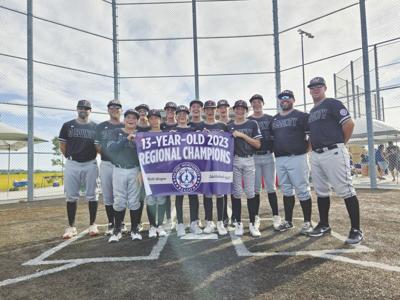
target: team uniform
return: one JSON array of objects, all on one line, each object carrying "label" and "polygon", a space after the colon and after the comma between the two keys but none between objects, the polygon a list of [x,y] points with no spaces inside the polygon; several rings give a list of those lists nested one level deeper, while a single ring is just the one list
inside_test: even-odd
[{"label": "team uniform", "polygon": [[113,170],[113,165],[111,161],[110,153],[108,153],[107,145],[112,139],[112,135],[115,129],[124,127],[123,123],[115,124],[108,121],[105,121],[97,125],[96,130],[96,138],[95,143],[100,146],[101,150],[100,176],[100,180],[103,198],[104,203],[108,220],[108,227],[107,234],[111,234],[114,228],[114,214],[113,205],[114,201],[113,194],[112,178]]},{"label": "team uniform", "polygon": [[141,184],[137,177],[140,175],[140,169],[138,156],[135,142],[127,140],[128,134],[123,129],[119,128],[113,131],[112,140],[108,144],[107,150],[111,155],[113,165],[113,187],[114,201],[113,206],[115,213],[115,226],[113,234],[110,238],[108,242],[117,242],[121,237],[121,228],[124,215],[127,208],[130,210],[131,222],[131,236],[133,240],[137,239],[141,240],[142,238],[137,229],[139,221],[140,209],[140,202],[139,197],[141,188]]},{"label": "team uniform", "polygon": [[[65,155],[66,159],[64,174],[64,189],[66,197],[69,226],[62,238],[70,238],[78,233],[74,227],[77,204],[80,194],[81,188],[85,189],[85,197],[88,202],[90,217],[90,222],[89,235],[98,235],[97,226],[94,224],[97,212],[97,196],[96,189],[97,185],[98,169],[96,158],[97,152],[95,146],[96,123],[89,121],[83,124],[74,119],[63,124],[58,138],[60,142],[66,144],[66,150]],[[79,100],[78,107],[82,105],[90,109],[90,103],[86,100]]]},{"label": "team uniform", "polygon": [[308,142],[307,135],[309,131],[308,120],[308,114],[294,109],[286,115],[277,114],[272,120],[270,127],[274,142],[274,151],[276,159],[276,169],[278,178],[278,182],[283,195],[283,200],[285,212],[285,221],[276,230],[283,231],[293,228],[292,218],[295,201],[295,193],[300,201],[304,217],[304,223],[300,234],[306,234],[311,231],[311,199],[309,181],[309,169],[307,153],[308,151]]},{"label": "team uniform", "polygon": [[[326,98],[321,100],[311,109],[308,121],[310,129],[310,138],[312,147],[311,160],[311,170],[312,178],[315,190],[318,197],[317,201],[320,215],[320,222],[309,235],[312,236],[321,236],[331,231],[328,219],[330,203],[330,186],[332,186],[337,195],[344,198],[347,210],[349,214],[351,222],[351,228],[348,239],[345,242],[351,244],[360,242],[363,238],[362,232],[360,228],[359,205],[355,190],[352,182],[350,162],[350,156],[345,145],[344,135],[342,126],[352,118],[343,103],[338,100],[331,98]],[[310,80],[309,88],[320,88],[325,87],[325,82],[323,78],[319,77]]]},{"label": "team uniform", "polygon": [[[253,156],[255,151],[253,147],[242,138],[234,138],[234,149],[233,172],[233,189],[231,198],[232,202],[233,217],[236,224],[235,235],[243,235],[243,225],[241,222],[241,197],[244,191],[247,198],[247,202],[249,211],[250,223],[254,225],[255,219],[254,200],[255,194],[254,188],[255,182],[255,165]],[[233,122],[228,125],[228,127],[230,132],[238,131],[243,133],[254,139],[261,139],[262,137],[259,127],[256,121],[252,120],[246,120],[240,124]],[[235,102],[235,106],[241,106],[242,103],[236,104]],[[246,106],[247,109],[247,104],[243,101]],[[242,185],[242,180],[244,184]]]}]

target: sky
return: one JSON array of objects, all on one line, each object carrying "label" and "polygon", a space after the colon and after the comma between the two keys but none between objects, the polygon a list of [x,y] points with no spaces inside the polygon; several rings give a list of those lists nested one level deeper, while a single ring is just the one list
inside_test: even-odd
[{"label": "sky", "polygon": [[[273,115],[275,106],[274,50],[272,36],[232,39],[198,39],[199,74],[251,72],[271,72],[271,74],[234,76],[200,76],[200,100],[226,98],[233,104],[236,99],[248,100],[253,94],[258,93],[264,95],[266,111]],[[279,0],[279,30],[297,27],[280,35],[281,68],[284,69],[301,64],[301,48],[298,27],[311,33],[316,37],[304,40],[305,63],[362,46],[358,5],[317,21],[301,26],[296,25],[357,2],[353,0],[322,1],[312,0],[295,1],[291,0]],[[34,60],[76,68],[112,76],[113,70],[112,42],[107,39],[79,32],[36,19],[33,23],[34,41]],[[106,103],[113,98],[113,78],[86,74],[34,63],[34,104],[41,106],[74,109],[78,99],[89,99],[93,106],[92,119],[97,122],[105,120]],[[249,0],[238,2],[197,2],[197,25],[199,37],[230,35],[261,34],[273,34],[272,0]],[[120,77],[159,75],[190,75],[194,73],[192,40],[161,41],[119,42]],[[118,39],[177,37],[190,37],[192,33],[191,4],[175,4],[171,5],[118,5]],[[34,0],[33,5],[33,15],[112,38],[111,5],[101,0]],[[150,107],[161,108],[166,101],[174,101],[179,104],[188,104],[194,97],[194,78],[120,79],[120,98],[124,108],[131,108],[141,103],[147,103]],[[366,0],[369,45],[400,36],[400,1],[396,0]],[[0,102],[15,103],[26,103],[26,61],[0,56]],[[350,79],[348,64],[354,59],[356,83],[363,87],[361,51],[356,51],[336,58],[305,66],[306,81],[316,76],[326,77],[329,97],[334,95],[333,74],[345,69],[338,74],[344,79]],[[26,57],[26,16],[0,8],[0,53]],[[400,42],[377,48],[380,67],[380,86],[400,85]],[[50,140],[59,133],[62,123],[74,118],[77,113],[51,109],[35,109],[35,135]],[[0,104],[0,120],[21,129],[26,130],[26,107]],[[282,89],[291,89],[295,93],[297,104],[303,104],[302,76],[301,67],[281,73]],[[385,98],[385,108],[400,105],[400,88],[380,93]],[[0,0],[0,6],[26,12],[26,0]],[[387,109],[385,116],[387,123],[400,129],[399,108]],[[35,160],[35,168],[50,169],[49,155],[37,154]],[[11,168],[25,168],[27,163],[18,156],[13,156]],[[52,151],[50,142],[36,145],[35,150],[41,152]],[[371,87],[375,89],[375,76],[371,71]],[[0,159],[0,169],[6,168],[6,159]],[[370,55],[370,67],[372,71],[374,58]],[[137,1],[119,0],[120,4]],[[312,99],[307,95],[307,103]]]}]

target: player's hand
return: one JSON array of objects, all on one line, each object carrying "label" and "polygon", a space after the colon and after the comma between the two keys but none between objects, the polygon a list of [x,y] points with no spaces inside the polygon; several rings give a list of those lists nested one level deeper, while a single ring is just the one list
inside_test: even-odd
[{"label": "player's hand", "polygon": [[244,138],[245,136],[245,134],[239,131],[235,130],[235,132],[234,130],[232,134],[236,139],[236,137],[239,138]]},{"label": "player's hand", "polygon": [[128,141],[133,141],[135,138],[135,134],[132,134],[132,133],[127,136]]},{"label": "player's hand", "polygon": [[142,174],[143,173],[139,172],[136,179],[139,184],[139,185],[143,185],[143,179]]}]

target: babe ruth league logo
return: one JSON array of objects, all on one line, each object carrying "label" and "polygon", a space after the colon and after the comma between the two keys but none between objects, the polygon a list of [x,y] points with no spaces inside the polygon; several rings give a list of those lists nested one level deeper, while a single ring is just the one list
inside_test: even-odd
[{"label": "babe ruth league logo", "polygon": [[199,168],[195,164],[188,162],[184,162],[177,165],[174,169],[172,173],[172,181],[174,186],[178,191],[186,193],[188,192],[192,192],[196,190],[200,184],[201,180],[201,173]]},{"label": "babe ruth league logo", "polygon": [[343,109],[340,110],[340,114],[343,116],[345,116],[349,113],[348,112],[347,110],[343,108]]}]

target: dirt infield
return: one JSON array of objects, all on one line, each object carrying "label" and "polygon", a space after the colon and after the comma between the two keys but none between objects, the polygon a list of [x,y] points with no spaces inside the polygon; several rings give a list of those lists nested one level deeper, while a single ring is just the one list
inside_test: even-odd
[{"label": "dirt infield", "polygon": [[[66,224],[65,202],[59,200],[0,205],[0,299],[45,298],[70,299],[105,298],[180,299],[328,299],[371,298],[400,299],[400,220],[400,192],[385,190],[373,191],[359,190],[362,224],[367,239],[361,246],[353,247],[344,245],[343,240],[349,231],[349,222],[343,200],[334,197],[331,205],[330,222],[334,232],[329,236],[318,238],[308,238],[298,234],[302,222],[300,205],[296,203],[294,221],[296,228],[288,232],[276,233],[272,230],[270,210],[264,196],[261,208],[261,221],[262,237],[255,240],[249,236],[247,228],[248,221],[244,220],[245,234],[241,239],[230,235],[219,238],[215,235],[207,236],[208,239],[178,239],[174,230],[168,237],[148,240],[146,224],[143,241],[131,241],[127,235],[118,244],[108,244],[105,236],[89,237],[83,232],[88,226],[87,204],[81,201],[78,209],[77,222],[78,231],[83,233],[73,240],[64,243],[60,237]],[[100,205],[97,224],[106,224],[104,208]],[[247,219],[247,208],[243,200],[242,216]],[[318,221],[316,204],[313,208],[313,221]],[[185,201],[185,217],[188,217],[188,207]],[[148,220],[144,211],[143,222]],[[283,216],[281,199],[280,211]]]}]

